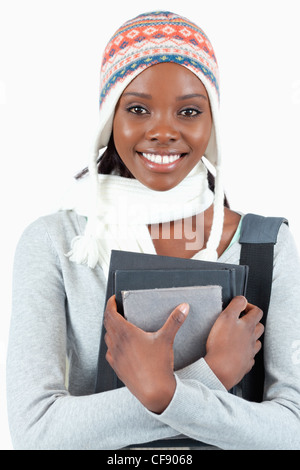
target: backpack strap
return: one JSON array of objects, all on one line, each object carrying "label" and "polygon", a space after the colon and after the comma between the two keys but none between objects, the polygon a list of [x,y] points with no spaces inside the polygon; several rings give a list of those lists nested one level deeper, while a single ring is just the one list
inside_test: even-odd
[{"label": "backpack strap", "polygon": [[[272,286],[274,246],[277,241],[277,236],[282,223],[288,224],[287,219],[276,217],[265,217],[253,214],[248,214],[243,217],[240,239],[241,247],[240,264],[249,266],[249,271],[246,295],[248,302],[257,306],[263,310],[263,317],[261,321],[265,326],[267,317]],[[255,364],[251,371],[244,377],[241,383],[242,397],[250,401],[261,402],[263,398],[264,378],[263,346],[255,358]],[[261,340],[263,344],[263,336]]]}]

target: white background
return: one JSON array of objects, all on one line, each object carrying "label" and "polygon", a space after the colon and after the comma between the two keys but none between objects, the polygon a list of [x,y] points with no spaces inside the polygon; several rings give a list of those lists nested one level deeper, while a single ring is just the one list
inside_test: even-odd
[{"label": "white background", "polygon": [[226,189],[232,208],[240,211],[287,217],[297,242],[300,247],[299,197],[300,123],[300,55],[299,0],[188,0],[133,1],[73,0],[0,0],[0,177],[1,231],[0,392],[0,449],[11,449],[7,422],[5,398],[5,363],[10,313],[11,270],[15,245],[25,226],[39,216],[55,210],[67,184],[76,172],[86,165],[97,125],[100,62],[104,46],[116,29],[125,21],[143,12],[164,9],[176,12],[194,20],[208,35],[215,49],[221,72],[221,90],[223,155]]}]

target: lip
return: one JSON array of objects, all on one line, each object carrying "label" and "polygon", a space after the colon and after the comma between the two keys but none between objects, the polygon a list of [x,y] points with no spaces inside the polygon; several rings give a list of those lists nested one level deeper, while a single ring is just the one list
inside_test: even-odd
[{"label": "lip", "polygon": [[188,152],[185,151],[182,151],[173,149],[172,151],[169,151],[161,149],[152,150],[154,149],[147,149],[149,150],[137,151],[137,153],[142,154],[142,153],[147,154],[159,155],[164,156],[184,155]]},{"label": "lip", "polygon": [[[183,160],[187,153],[183,152],[168,152],[164,151],[158,152],[152,152],[146,151],[148,152],[136,152],[145,166],[149,169],[155,172],[162,173],[170,172],[174,170],[181,165]],[[157,163],[145,157],[144,155],[158,156],[165,157],[175,158],[175,160],[167,163]]]}]

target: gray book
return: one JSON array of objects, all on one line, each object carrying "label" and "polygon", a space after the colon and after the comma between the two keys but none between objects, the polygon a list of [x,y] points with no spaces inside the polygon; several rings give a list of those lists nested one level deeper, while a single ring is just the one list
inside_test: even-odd
[{"label": "gray book", "polygon": [[206,352],[206,344],[207,338],[212,327],[218,316],[222,310],[222,288],[219,286],[200,286],[148,289],[138,290],[122,291],[124,314],[125,318],[132,323],[147,332],[154,332],[161,328],[171,313],[180,303],[187,302],[190,306],[189,314],[176,335],[174,343],[174,370],[178,370],[194,362],[204,356]]}]

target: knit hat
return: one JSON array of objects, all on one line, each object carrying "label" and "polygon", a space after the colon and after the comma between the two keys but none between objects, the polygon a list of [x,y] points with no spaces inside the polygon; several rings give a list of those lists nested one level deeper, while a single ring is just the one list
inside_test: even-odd
[{"label": "knit hat", "polygon": [[70,254],[72,260],[79,262],[88,262],[88,251],[95,251],[94,239],[96,227],[100,193],[99,188],[98,162],[100,150],[107,146],[111,135],[115,108],[122,93],[132,80],[147,68],[160,63],[170,62],[179,64],[192,72],[201,80],[207,91],[210,102],[213,123],[210,139],[206,150],[205,156],[215,169],[215,181],[214,214],[211,232],[203,258],[213,260],[217,259],[216,250],[219,244],[222,234],[224,211],[223,205],[224,197],[221,181],[218,115],[219,103],[219,86],[218,67],[215,55],[209,39],[199,27],[189,20],[171,12],[163,11],[142,14],[127,22],[117,30],[110,40],[104,52],[101,70],[100,103],[100,121],[94,151],[89,166],[90,177],[93,185],[95,198],[88,219],[85,235],[76,239]]},{"label": "knit hat", "polygon": [[115,107],[123,91],[136,76],[149,67],[159,63],[170,62],[182,65],[197,75],[206,88],[210,101],[213,118],[213,127],[210,141],[206,153],[206,157],[215,167],[220,164],[220,157],[217,147],[217,140],[215,135],[219,101],[218,67],[215,55],[209,40],[203,31],[189,20],[170,12],[154,12],[140,15],[121,26],[110,40],[105,50],[102,63],[100,82],[100,117],[99,130],[95,148],[97,156],[100,149],[107,146],[111,133]]}]

